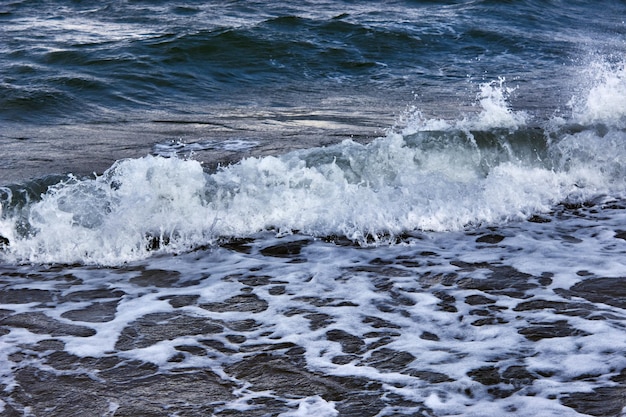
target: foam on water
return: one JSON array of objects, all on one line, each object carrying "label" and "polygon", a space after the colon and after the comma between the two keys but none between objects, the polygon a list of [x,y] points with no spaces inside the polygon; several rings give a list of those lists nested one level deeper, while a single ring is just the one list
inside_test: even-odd
[{"label": "foam on water", "polygon": [[279,417],[335,417],[340,414],[334,407],[333,402],[328,402],[318,396],[315,396],[302,399],[297,401],[298,406],[297,410],[279,414]]},{"label": "foam on water", "polygon": [[200,151],[212,150],[243,151],[253,148],[258,145],[258,142],[252,140],[238,139],[233,139],[222,141],[217,141],[209,139],[202,139],[191,143],[187,143],[181,140],[174,140],[163,143],[159,143],[154,146],[153,154],[158,156],[167,157],[177,157],[188,158],[193,157],[194,153]]},{"label": "foam on water", "polygon": [[[381,410],[379,415],[456,415],[577,416],[586,415],[563,404],[568,395],[613,386],[626,368],[623,300],[609,298],[592,303],[593,297],[612,292],[568,294],[571,286],[599,278],[624,283],[624,240],[615,238],[615,231],[625,223],[624,209],[602,210],[600,204],[584,212],[553,215],[548,223],[523,222],[506,224],[497,230],[502,240],[495,244],[479,239],[494,229],[480,228],[469,231],[418,234],[410,245],[394,245],[372,250],[351,246],[341,246],[299,235],[278,237],[266,232],[231,248],[225,246],[176,256],[157,256],[120,268],[64,267],[61,275],[56,269],[15,269],[6,292],[37,289],[50,291],[49,302],[3,304],[13,312],[2,323],[9,331],[1,336],[0,363],[4,363],[1,383],[18,390],[14,377],[33,365],[60,377],[68,377],[65,367],[113,355],[128,363],[151,363],[169,377],[192,370],[210,370],[234,387],[234,399],[219,404],[219,409],[259,415],[273,401],[280,403],[282,416],[317,416],[358,415],[358,411],[346,410],[346,399],[339,394],[307,392],[305,387],[330,377],[340,387],[341,378],[378,384],[370,406]],[[63,341],[63,351],[58,356],[44,351],[19,363],[16,351],[25,351],[50,338]],[[112,316],[102,321],[77,313],[113,301]],[[299,375],[302,385],[286,386],[263,383],[282,375]],[[92,371],[72,368],[71,372],[93,372],[90,378],[97,382],[111,377],[104,363]],[[56,321],[59,333],[45,334],[41,317]],[[268,248],[292,244],[298,251],[269,254]],[[293,354],[305,361],[307,366],[288,367]],[[68,325],[86,327],[91,333],[61,329]],[[34,314],[40,321],[26,322],[24,314]],[[263,367],[268,358],[279,362]],[[248,372],[255,360],[262,364]],[[380,405],[380,397],[394,405]]]},{"label": "foam on water", "polygon": [[[416,110],[400,125],[367,145],[348,140],[336,145],[292,152],[288,154],[245,159],[210,174],[204,172],[200,163],[190,159],[148,157],[118,161],[100,177],[89,179],[71,178],[51,187],[41,200],[12,211],[8,198],[3,202],[5,213],[0,223],[0,234],[10,241],[2,256],[9,261],[117,264],[146,257],[153,250],[177,253],[227,237],[244,237],[267,229],[287,234],[296,231],[314,236],[344,236],[358,243],[375,242],[413,231],[455,231],[471,226],[494,224],[525,219],[534,214],[546,212],[562,200],[583,201],[602,195],[621,197],[625,191],[626,153],[623,130],[616,128],[580,128],[541,132],[526,126],[528,114],[510,109],[506,98],[511,91],[502,80],[481,85],[476,104],[480,110],[457,121],[426,119]],[[573,121],[617,123],[625,112],[621,103],[609,100],[602,112],[597,96],[620,99],[614,93],[622,81],[623,66],[594,83]],[[177,155],[178,149],[165,149],[166,154]],[[196,146],[214,146],[211,141]]]}]

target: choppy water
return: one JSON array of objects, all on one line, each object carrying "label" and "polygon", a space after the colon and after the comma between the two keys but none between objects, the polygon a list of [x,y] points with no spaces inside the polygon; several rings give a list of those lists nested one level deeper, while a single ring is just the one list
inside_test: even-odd
[{"label": "choppy water", "polygon": [[622,2],[388,2],[382,5],[335,1],[293,4],[254,2],[13,2],[0,4],[0,204],[0,409],[5,415],[430,416],[467,415],[624,416],[626,367],[626,174],[626,8]]}]

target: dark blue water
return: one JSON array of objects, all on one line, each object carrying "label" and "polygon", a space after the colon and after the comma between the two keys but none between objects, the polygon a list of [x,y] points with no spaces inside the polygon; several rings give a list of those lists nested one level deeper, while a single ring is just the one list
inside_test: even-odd
[{"label": "dark blue water", "polygon": [[626,409],[626,304],[626,3],[622,1],[357,1],[289,2],[237,1],[22,1],[0,1],[0,415],[148,415],[325,417],[348,416],[623,416]]},{"label": "dark blue water", "polygon": [[504,76],[520,87],[520,106],[547,110],[562,105],[562,91],[577,66],[595,54],[611,54],[618,58],[624,47],[623,2],[494,2],[486,1],[414,2],[394,1],[381,4],[337,1],[302,3],[228,2],[56,2],[16,1],[1,5],[0,61],[1,67],[1,121],[49,124],[142,118],[145,111],[158,111],[173,116],[184,114],[205,114],[211,106],[259,105],[288,107],[329,97],[374,96],[383,107],[385,98],[395,106],[410,102],[415,93],[425,102],[437,101],[446,107],[471,101],[472,83]]}]

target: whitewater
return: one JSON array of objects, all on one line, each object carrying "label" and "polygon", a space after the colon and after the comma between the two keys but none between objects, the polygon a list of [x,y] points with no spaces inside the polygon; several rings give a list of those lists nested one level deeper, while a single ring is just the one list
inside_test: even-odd
[{"label": "whitewater", "polygon": [[[52,186],[38,201],[29,201],[20,189],[2,188],[5,214],[0,225],[0,234],[10,241],[2,255],[15,262],[72,263],[115,265],[147,257],[156,249],[169,253],[179,253],[230,238],[243,238],[270,229],[279,234],[299,233],[319,238],[338,236],[362,245],[390,242],[412,231],[457,231],[477,226],[495,226],[548,212],[559,202],[579,203],[604,198],[622,199],[624,195],[623,98],[626,91],[623,64],[614,69],[602,68],[584,99],[574,98],[570,119],[552,118],[537,127],[525,112],[511,110],[506,100],[512,89],[502,79],[482,84],[475,103],[478,111],[451,121],[425,118],[420,110],[412,109],[384,135],[367,144],[346,140],[338,144],[272,156],[245,158],[231,165],[221,166],[214,172],[205,172],[200,161],[165,153],[118,161],[95,179],[71,176]],[[12,199],[23,202],[11,205]]]}]

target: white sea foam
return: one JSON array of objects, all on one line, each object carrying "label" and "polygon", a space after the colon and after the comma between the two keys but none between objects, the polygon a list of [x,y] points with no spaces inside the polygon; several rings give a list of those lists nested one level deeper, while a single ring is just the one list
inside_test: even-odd
[{"label": "white sea foam", "polygon": [[20,259],[38,262],[67,262],[84,261],[88,262],[117,263],[144,256],[146,252],[146,236],[158,239],[171,239],[175,246],[191,241],[202,242],[204,234],[210,229],[211,220],[203,217],[203,197],[205,180],[202,168],[198,162],[161,158],[148,157],[139,159],[119,161],[100,178],[85,180],[71,179],[52,188],[41,201],[31,206],[29,211],[30,235],[24,238],[17,237],[15,232],[4,220],[0,232],[12,241],[11,248]]},{"label": "white sea foam", "polygon": [[242,139],[231,139],[220,141],[209,139],[202,139],[190,143],[180,140],[173,140],[163,143],[159,143],[154,146],[153,153],[158,156],[169,157],[181,157],[188,158],[193,156],[195,152],[201,151],[214,150],[234,151],[234,152],[247,150],[253,148],[258,145],[258,141]]},{"label": "white sea foam", "polygon": [[[411,404],[428,406],[436,416],[469,415],[582,416],[559,401],[570,393],[589,392],[598,386],[612,386],[612,379],[626,367],[626,337],[623,329],[624,309],[559,293],[588,278],[621,277],[626,266],[623,255],[625,242],[615,238],[615,230],[625,223],[623,210],[610,210],[592,215],[575,215],[548,223],[511,223],[498,228],[505,239],[496,245],[480,244],[474,232],[423,233],[410,245],[396,245],[372,250],[309,239],[296,259],[260,255],[265,247],[303,239],[303,235],[276,237],[270,233],[256,234],[245,252],[223,247],[176,256],[158,256],[121,268],[65,267],[62,275],[53,270],[16,278],[7,288],[44,288],[55,294],[55,302],[7,305],[18,313],[38,312],[64,323],[91,327],[97,334],[87,337],[68,335],[54,337],[65,342],[64,351],[82,357],[109,357],[113,353],[123,359],[154,363],[163,372],[207,368],[230,381],[234,377],[225,368],[259,353],[264,345],[302,346],[307,365],[301,371],[334,378],[355,378],[379,383],[381,397],[401,396],[407,405],[407,410],[389,407],[387,413],[417,415]],[[261,397],[278,399],[286,405],[282,416],[338,416],[338,406],[325,396],[311,396],[288,391],[274,392],[243,384],[234,393],[236,398],[224,405],[224,409],[252,410],[260,404],[250,400]],[[241,331],[228,329],[216,334],[167,333],[144,345],[165,320],[143,327],[134,323],[152,313],[172,313],[225,323],[252,321],[255,327]],[[64,318],[67,313],[85,307],[85,301],[77,301],[70,294],[103,289],[119,292],[113,319],[105,322],[82,322]],[[0,363],[12,364],[9,354],[51,337],[20,328],[12,328],[0,345]],[[511,266],[498,279],[506,280],[517,271],[532,274],[512,283],[530,286],[521,297],[512,287],[482,291],[468,287],[467,283],[488,281],[499,268]],[[268,303],[263,311],[217,311],[205,305],[220,303],[237,294],[253,294]],[[345,354],[340,342],[329,340],[328,330],[341,330],[360,339],[364,348],[347,363],[337,364],[334,358]],[[562,323],[572,334],[550,336],[531,342],[519,331],[536,325]],[[383,350],[413,355],[400,370],[383,368],[371,359]],[[180,279],[175,285],[163,286],[135,280],[146,270],[175,272]],[[482,367],[497,367],[502,380],[497,384],[484,386],[469,375]],[[468,304],[467,298],[480,295],[492,300],[488,316],[477,314],[477,310],[488,311],[486,306]],[[534,375],[526,381],[522,375],[509,381],[503,376],[510,367],[517,367]],[[29,365],[55,372],[42,353],[28,360]],[[273,284],[248,286],[242,278],[266,276]],[[442,375],[450,380],[433,383],[410,371]],[[176,308],[169,300],[179,295],[199,298]],[[330,317],[322,327],[312,327],[310,314]],[[180,353],[179,346],[191,346],[206,350],[202,355]],[[0,376],[3,383],[12,384],[13,367],[6,366]],[[517,306],[540,300],[548,303],[546,308],[521,309]],[[232,354],[206,346],[207,338],[223,344]],[[451,297],[451,309],[441,308],[441,291]],[[134,335],[126,347],[116,347],[123,333]],[[553,281],[545,285],[532,284],[547,272]],[[234,343],[225,336],[231,334],[246,335],[242,342]],[[475,321],[486,317],[503,320],[477,326]],[[448,273],[455,277],[453,285],[440,284]],[[549,303],[575,305],[560,312]],[[495,387],[511,394],[501,397],[491,392]],[[77,283],[68,286],[68,275]],[[425,332],[437,338],[421,338]],[[491,231],[480,227],[479,235]],[[180,361],[170,360],[178,353]]]},{"label": "white sea foam", "polygon": [[308,397],[297,401],[298,406],[297,410],[280,414],[279,417],[336,417],[340,413],[335,409],[333,401],[328,402],[318,396]]}]

